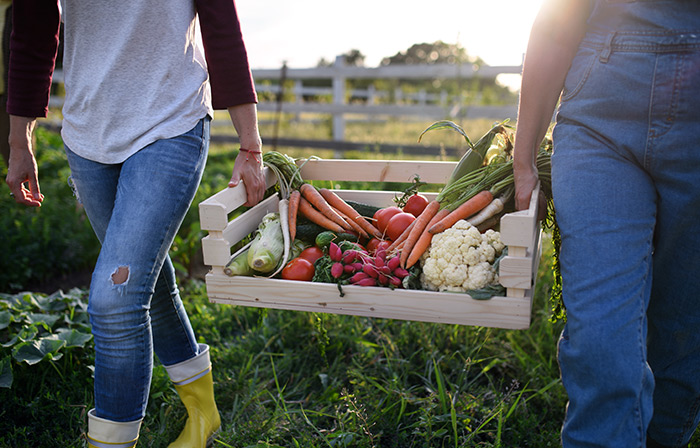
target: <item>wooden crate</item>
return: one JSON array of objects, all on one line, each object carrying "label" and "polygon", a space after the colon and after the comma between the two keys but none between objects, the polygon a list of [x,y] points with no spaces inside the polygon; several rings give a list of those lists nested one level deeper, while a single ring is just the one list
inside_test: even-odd
[{"label": "wooden crate", "polygon": [[[534,282],[540,257],[540,228],[537,219],[537,193],[533,194],[530,209],[503,215],[500,227],[502,241],[508,246],[508,255],[501,260],[499,273],[500,283],[508,289],[504,297],[499,296],[486,300],[476,300],[465,294],[395,289],[347,285],[342,287],[345,296],[340,296],[337,285],[255,277],[228,276],[222,271],[231,258],[231,247],[254,231],[266,213],[277,210],[278,196],[272,196],[229,221],[228,215],[245,203],[245,187],[241,184],[235,188],[220,191],[199,204],[201,227],[209,233],[202,241],[205,264],[212,267],[205,279],[209,298],[212,302],[246,306],[328,313],[513,329],[527,329],[530,324]],[[356,160],[310,160],[303,165],[302,176],[305,180],[388,182],[410,182],[417,173],[425,183],[443,184],[455,166],[454,162]],[[393,191],[335,190],[341,197],[378,206],[389,206],[397,193]],[[269,170],[266,174],[268,185],[272,185],[276,180]],[[426,194],[430,199],[436,194]]]}]

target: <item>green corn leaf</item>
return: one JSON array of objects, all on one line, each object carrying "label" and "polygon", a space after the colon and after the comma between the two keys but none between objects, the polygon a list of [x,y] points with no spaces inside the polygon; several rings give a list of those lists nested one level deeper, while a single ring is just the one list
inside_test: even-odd
[{"label": "green corn leaf", "polygon": [[449,129],[453,130],[457,132],[463,136],[470,148],[473,148],[474,146],[467,135],[463,128],[455,123],[451,121],[447,120],[442,120],[434,123],[427,128],[419,135],[418,140],[420,142],[424,134],[430,131],[436,130]]}]

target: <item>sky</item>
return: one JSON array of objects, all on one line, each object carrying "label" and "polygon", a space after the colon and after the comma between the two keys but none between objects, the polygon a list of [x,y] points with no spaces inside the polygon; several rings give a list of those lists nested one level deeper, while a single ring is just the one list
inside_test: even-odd
[{"label": "sky", "polygon": [[522,62],[531,26],[542,0],[444,0],[440,1],[392,0],[363,0],[345,1],[319,0],[237,0],[236,4],[252,68],[279,68],[285,61],[290,68],[303,68],[316,66],[319,60],[333,61],[336,56],[357,48],[365,57],[365,66],[372,67],[378,66],[382,58],[392,56],[417,43],[441,41],[461,44],[469,56],[478,56],[490,65],[518,65]]}]

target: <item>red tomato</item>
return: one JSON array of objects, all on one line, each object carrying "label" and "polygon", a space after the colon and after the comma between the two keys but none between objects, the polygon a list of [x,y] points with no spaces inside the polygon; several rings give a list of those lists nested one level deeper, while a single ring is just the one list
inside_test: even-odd
[{"label": "red tomato", "polygon": [[387,225],[386,230],[386,236],[392,240],[396,240],[401,234],[416,218],[413,214],[404,212],[400,212],[391,217]]},{"label": "red tomato", "polygon": [[315,271],[314,265],[306,259],[298,257],[291,260],[283,269],[281,275],[283,279],[306,281],[312,281]]},{"label": "red tomato", "polygon": [[373,217],[375,221],[375,226],[383,235],[386,231],[386,228],[389,221],[395,214],[402,212],[402,209],[396,206],[392,206],[380,209],[375,213]]},{"label": "red tomato", "polygon": [[391,245],[390,241],[384,240],[380,240],[375,249],[375,252],[381,249],[386,250]]},{"label": "red tomato", "polygon": [[414,194],[408,198],[404,207],[402,211],[413,214],[416,218],[421,214],[428,204],[429,200],[425,196],[418,194]]},{"label": "red tomato", "polygon": [[374,254],[377,250],[381,248],[386,250],[389,247],[390,243],[389,241],[379,239],[375,238],[372,238],[368,243],[366,248],[367,250],[370,254]]},{"label": "red tomato", "polygon": [[317,259],[321,258],[324,254],[323,250],[315,246],[311,246],[306,248],[300,253],[299,257],[303,258],[309,261],[313,264]]},{"label": "red tomato", "polygon": [[371,238],[366,245],[366,248],[368,252],[373,253],[375,252],[378,245],[378,244],[383,241],[377,238]]}]

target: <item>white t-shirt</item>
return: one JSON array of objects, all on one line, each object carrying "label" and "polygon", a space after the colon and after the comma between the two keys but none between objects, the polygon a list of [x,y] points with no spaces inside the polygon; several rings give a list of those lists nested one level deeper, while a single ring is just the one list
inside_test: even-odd
[{"label": "white t-shirt", "polygon": [[189,131],[202,118],[213,113],[207,68],[193,0],[170,0],[163,2],[148,0],[60,0],[64,25],[64,51],[63,66],[66,95],[63,110],[62,136],[65,144],[74,152],[85,158],[102,163],[119,163],[154,141],[173,137]]}]

